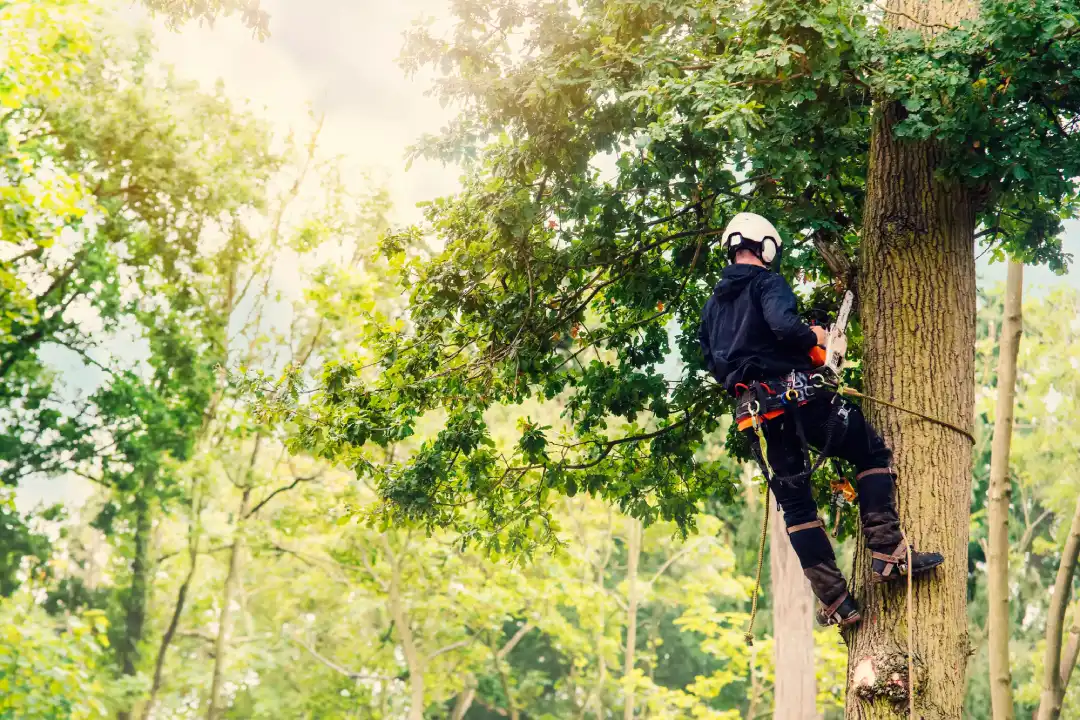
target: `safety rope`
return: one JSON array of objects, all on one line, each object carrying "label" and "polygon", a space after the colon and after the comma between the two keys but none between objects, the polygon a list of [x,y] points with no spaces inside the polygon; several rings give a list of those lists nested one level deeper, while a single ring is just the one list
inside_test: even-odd
[{"label": "safety rope", "polygon": [[964,436],[971,441],[973,445],[978,443],[972,433],[954,424],[886,400],[859,392],[851,388],[841,385],[835,389],[838,394],[859,398],[904,412],[914,416],[950,429]]},{"label": "safety rope", "polygon": [[753,631],[757,611],[758,599],[760,591],[766,539],[767,539],[770,509],[769,505],[770,499],[769,480],[773,472],[768,459],[768,445],[756,412],[751,410],[752,425],[758,439],[763,468],[766,473],[764,495],[762,528],[760,536],[758,558],[754,589],[752,595],[751,611],[747,629],[744,635],[744,639],[748,647],[752,647],[754,638]]},{"label": "safety rope", "polygon": [[762,527],[760,538],[757,568],[754,589],[752,595],[751,611],[747,629],[744,635],[744,639],[748,647],[752,647],[754,638],[753,629],[756,617],[759,593],[760,592],[765,546],[767,537],[770,511],[769,503],[770,499],[770,493],[767,483],[765,489],[765,497]]},{"label": "safety rope", "polygon": [[[913,584],[912,548],[902,528],[901,535],[904,542],[907,562],[905,603],[906,607],[907,635],[908,711],[909,720],[916,720],[915,706],[914,647],[914,624],[912,598]],[[964,436],[971,441],[973,445],[977,444],[972,433],[954,424],[879,398],[862,393],[841,385],[836,388],[837,394],[859,398],[898,410],[950,429]]]},{"label": "safety rope", "polygon": [[[767,442],[756,413],[751,411],[752,426],[759,442],[762,464],[766,474],[765,500],[762,527],[760,538],[756,576],[752,595],[751,612],[747,629],[744,638],[748,646],[753,646],[753,627],[755,623],[768,528],[770,494],[768,485],[769,477],[774,474],[768,459]],[[901,532],[906,547],[907,561],[906,604],[907,620],[907,646],[909,713],[910,720],[915,720],[913,661],[913,652],[912,573],[911,548],[905,535]],[[897,410],[950,429],[968,438],[973,444],[977,444],[973,435],[968,431],[954,424],[886,400],[857,391],[842,384],[837,384],[834,389],[837,395],[859,398]],[[827,455],[823,452],[820,459],[824,459]]]},{"label": "safety rope", "polygon": [[913,631],[912,591],[913,583],[912,550],[905,534],[901,528],[901,536],[905,544],[907,560],[906,597],[907,631],[907,659],[908,681],[909,711],[909,720],[915,720],[915,694],[913,668],[913,656],[914,652]]}]

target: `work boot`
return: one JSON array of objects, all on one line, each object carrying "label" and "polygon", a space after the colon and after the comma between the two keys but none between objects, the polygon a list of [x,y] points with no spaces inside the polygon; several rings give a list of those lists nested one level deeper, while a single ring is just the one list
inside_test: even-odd
[{"label": "work boot", "polygon": [[[908,575],[908,546],[902,534],[894,500],[895,488],[895,474],[889,469],[874,469],[858,474],[858,490],[863,533],[872,557],[872,581],[876,583],[890,582]],[[918,575],[929,571],[945,562],[943,556],[938,553],[916,551],[913,544],[910,551],[912,575]]]},{"label": "work boot", "polygon": [[835,625],[845,627],[857,624],[861,618],[857,602],[846,592],[829,607],[822,606],[818,611],[816,617],[818,624],[824,627]]},{"label": "work boot", "polygon": [[857,604],[848,592],[845,578],[837,566],[832,546],[821,520],[817,520],[788,527],[786,532],[799,559],[812,590],[822,604],[817,613],[817,622],[823,626],[835,625],[850,626],[862,620]]}]

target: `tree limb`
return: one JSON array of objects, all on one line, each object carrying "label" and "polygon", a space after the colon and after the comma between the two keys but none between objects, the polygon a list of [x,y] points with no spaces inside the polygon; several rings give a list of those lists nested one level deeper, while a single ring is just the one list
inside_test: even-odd
[{"label": "tree limb", "polygon": [[1076,507],[1059,565],[1047,620],[1043,688],[1037,716],[1038,720],[1056,720],[1060,715],[1063,698],[1063,689],[1061,683],[1061,652],[1064,618],[1069,599],[1073,577],[1080,551],[1080,497],[1078,497]]},{"label": "tree limb", "polygon": [[430,661],[439,656],[460,648],[468,646],[474,642],[474,638],[468,638],[443,647],[436,650],[427,656],[427,661]]},{"label": "tree limb", "polygon": [[1052,510],[1045,510],[1027,527],[1018,546],[1018,549],[1021,555],[1026,554],[1030,549],[1035,537],[1035,532],[1040,524],[1053,515]]},{"label": "tree limb", "polygon": [[397,678],[353,671],[345,668],[320,654],[312,647],[298,638],[294,637],[287,638],[304,649],[322,664],[340,674],[353,680],[364,680],[389,681],[395,680]]},{"label": "tree limb", "polygon": [[691,545],[685,546],[678,552],[673,555],[664,562],[649,581],[647,584],[651,586],[676,562],[688,553],[709,542],[712,538],[704,537],[697,542]]},{"label": "tree limb", "polygon": [[246,519],[250,518],[254,515],[278,495],[296,488],[299,484],[312,481],[321,477],[323,473],[321,471],[314,475],[308,476],[296,477],[292,483],[288,485],[279,487],[273,491],[264,499],[253,507],[244,517]]},{"label": "tree limb", "polygon": [[504,659],[531,630],[535,628],[534,624],[530,622],[526,622],[515,634],[496,654],[497,658],[500,660]]}]

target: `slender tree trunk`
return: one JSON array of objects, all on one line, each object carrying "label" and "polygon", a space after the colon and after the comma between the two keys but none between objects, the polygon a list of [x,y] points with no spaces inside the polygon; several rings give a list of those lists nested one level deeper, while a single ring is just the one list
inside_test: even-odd
[{"label": "slender tree trunk", "polygon": [[244,539],[244,528],[252,487],[250,482],[244,487],[236,524],[234,539],[230,549],[229,565],[224,588],[215,646],[213,671],[210,698],[207,711],[207,720],[218,720],[223,712],[221,693],[224,682],[224,672],[228,651],[228,644],[232,629],[233,615],[231,607],[236,596],[245,544]]},{"label": "slender tree trunk", "polygon": [[1065,615],[1068,607],[1073,577],[1080,552],[1080,498],[1078,498],[1075,511],[1059,565],[1047,620],[1043,688],[1037,720],[1055,720],[1060,716],[1064,695],[1064,687],[1061,677],[1061,654]]},{"label": "slender tree trunk", "polygon": [[785,533],[782,513],[777,510],[775,503],[769,503],[770,523],[773,529],[770,540],[770,562],[772,587],[774,652],[775,659],[774,720],[815,720],[818,716],[816,710],[816,687],[813,628],[814,620],[813,596],[798,559]]},{"label": "slender tree trunk", "polygon": [[[974,251],[976,200],[961,184],[945,184],[935,177],[945,157],[937,143],[896,140],[892,131],[903,109],[891,102],[875,108],[862,236],[860,290],[865,338],[865,383],[870,394],[967,428],[972,425],[976,294]],[[963,434],[868,401],[867,414],[894,451],[900,517],[905,533],[918,547],[943,553],[946,563],[930,577],[916,582],[911,600],[914,617],[912,658],[916,677],[908,678],[908,627],[905,605],[906,584],[872,585],[869,553],[863,548],[856,556],[854,588],[864,605],[864,621],[849,636],[849,683],[846,718],[863,720],[908,717],[908,700],[913,686],[917,717],[927,720],[960,720],[965,692],[965,669],[969,652],[966,609],[967,552],[971,477],[971,443]],[[976,14],[975,3],[940,0],[889,0],[887,23],[924,29],[931,24],[953,25]]]},{"label": "slender tree trunk", "polygon": [[1061,678],[1062,694],[1067,689],[1080,652],[1080,603],[1074,606],[1072,615],[1073,619],[1067,643],[1062,656],[1061,671]]},{"label": "slender tree trunk", "polygon": [[[152,520],[150,504],[144,487],[138,491],[134,504],[135,516],[134,555],[132,566],[132,573],[125,611],[125,631],[119,648],[118,659],[124,676],[136,676],[139,657],[139,645],[142,640],[146,618],[147,596],[149,585]],[[132,716],[131,710],[123,710],[118,713],[119,720],[129,720]]]},{"label": "slender tree trunk", "polygon": [[1008,527],[1010,496],[1009,464],[1018,351],[1022,330],[1023,263],[1013,261],[1009,263],[998,366],[997,395],[988,496],[988,582],[989,614],[988,621],[991,698],[994,720],[1013,720],[1014,715],[1009,655],[1009,532]]},{"label": "slender tree trunk", "polygon": [[453,709],[451,713],[450,720],[464,720],[466,714],[471,707],[475,698],[476,690],[474,682],[471,678],[469,683],[458,696]]},{"label": "slender tree trunk", "polygon": [[637,583],[638,567],[641,550],[642,530],[641,523],[635,518],[627,517],[627,626],[624,659],[624,682],[628,683],[625,690],[624,720],[633,720],[635,713],[635,695],[631,679],[635,669],[635,659],[637,628],[637,615],[639,600],[639,593]]},{"label": "slender tree trunk", "polygon": [[163,679],[163,670],[168,650],[178,628],[197,566],[198,553],[196,544],[192,544],[189,549],[189,569],[178,591],[173,613],[168,626],[162,638],[158,651],[150,694],[142,713],[142,720],[149,720],[152,711],[156,703]]},{"label": "slender tree trunk", "polygon": [[401,571],[400,558],[394,552],[385,534],[382,539],[391,569],[391,576],[388,588],[388,609],[399,634],[409,673],[410,701],[409,720],[423,720],[425,705],[425,664],[416,645],[409,617],[406,611],[401,593]]}]

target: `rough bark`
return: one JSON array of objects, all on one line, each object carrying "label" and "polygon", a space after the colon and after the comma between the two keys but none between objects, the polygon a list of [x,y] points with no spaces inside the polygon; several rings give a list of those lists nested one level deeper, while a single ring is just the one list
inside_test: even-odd
[{"label": "rough bark", "polygon": [[1073,577],[1080,552],[1080,498],[1078,498],[1075,511],[1059,565],[1047,620],[1043,686],[1037,720],[1055,720],[1060,717],[1064,693],[1064,686],[1061,679],[1061,654],[1065,617],[1069,602]]},{"label": "rough bark", "polygon": [[215,641],[214,660],[210,698],[207,711],[207,720],[219,720],[223,712],[221,693],[224,682],[224,672],[228,651],[228,644],[232,629],[233,615],[231,607],[237,592],[243,554],[245,546],[244,539],[244,520],[246,516],[252,488],[249,483],[243,490],[233,542],[230,549],[228,570],[223,591],[222,604]]},{"label": "rough bark", "polygon": [[775,666],[774,707],[773,720],[815,720],[818,716],[816,710],[816,688],[813,627],[814,621],[814,599],[798,559],[785,533],[782,513],[777,510],[774,502],[767,510],[771,513],[770,563],[772,591]]},{"label": "rough bark", "polygon": [[[134,552],[130,585],[126,601],[125,616],[125,632],[118,649],[118,659],[123,676],[132,676],[136,675],[139,656],[139,645],[142,640],[145,627],[150,568],[150,549],[152,526],[152,518],[150,504],[144,491],[139,491],[134,502],[135,517]],[[129,720],[133,715],[128,709],[118,712],[118,720]]]},{"label": "rough bark", "polygon": [[[902,109],[893,103],[881,103],[875,108],[860,255],[861,314],[865,331],[865,382],[868,393],[969,429],[973,418],[976,287],[974,252],[976,198],[959,183],[946,183],[935,177],[945,155],[935,142],[900,141],[892,131]],[[914,678],[908,678],[908,632],[904,585],[871,585],[869,552],[862,548],[855,558],[854,588],[864,607],[864,622],[848,635],[849,670],[846,718],[864,720],[908,717],[909,687],[914,686],[916,716],[928,720],[960,720],[965,690],[965,669],[969,652],[966,613],[967,542],[971,479],[971,445],[964,435],[893,409],[867,402],[866,413],[894,451],[894,466],[898,473],[898,503],[903,529],[918,547],[943,553],[946,563],[930,577],[916,582],[912,593]],[[925,30],[934,25],[953,25],[975,13],[975,3],[940,0],[891,0],[885,22]]]},{"label": "rough bark", "polygon": [[[634,672],[635,664],[637,617],[639,598],[637,583],[638,565],[640,556],[642,527],[639,521],[634,518],[627,518],[627,551],[628,555],[627,568],[627,627],[624,660],[624,679],[629,680]],[[635,712],[635,696],[632,684],[627,684],[625,692],[624,711],[624,720],[633,720]]]},{"label": "rough bark", "polygon": [[1009,531],[1008,526],[1010,499],[1009,464],[1018,351],[1022,330],[1022,307],[1023,263],[1013,261],[1009,263],[1004,307],[1001,340],[999,348],[996,408],[991,455],[991,464],[988,495],[988,588],[989,610],[988,622],[991,699],[994,720],[1011,720],[1015,717],[1012,693],[1009,653]]}]

